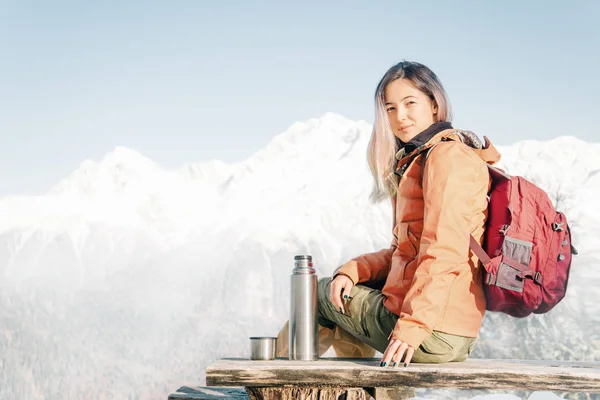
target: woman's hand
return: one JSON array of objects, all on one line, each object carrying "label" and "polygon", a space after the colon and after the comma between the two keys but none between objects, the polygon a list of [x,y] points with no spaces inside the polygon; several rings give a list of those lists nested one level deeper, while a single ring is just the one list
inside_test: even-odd
[{"label": "woman's hand", "polygon": [[404,365],[406,368],[409,364],[414,354],[415,349],[409,345],[407,343],[397,339],[392,339],[388,345],[384,353],[380,366],[394,366],[400,365],[402,358],[406,351],[406,356],[404,360]]},{"label": "woman's hand", "polygon": [[344,308],[344,300],[347,300],[350,296],[351,290],[354,285],[352,280],[346,275],[340,274],[335,277],[332,281],[330,285],[330,300],[336,309],[339,309],[341,313],[345,313]]}]

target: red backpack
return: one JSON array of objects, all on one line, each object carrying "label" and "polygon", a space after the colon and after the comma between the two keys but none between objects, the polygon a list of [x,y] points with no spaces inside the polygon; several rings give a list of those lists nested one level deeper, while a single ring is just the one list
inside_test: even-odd
[{"label": "red backpack", "polygon": [[[472,235],[470,241],[470,248],[478,257],[485,270],[484,279],[484,290],[487,303],[486,310],[503,312],[514,317],[525,317],[532,313],[541,314],[549,311],[565,296],[572,258],[578,251],[571,245],[571,233],[564,214],[555,210],[546,192],[520,176],[510,176],[500,169],[487,164],[492,181],[492,186],[489,194],[488,217],[485,228],[483,249]],[[431,147],[424,154],[425,158],[421,165],[421,174],[424,168]]]}]

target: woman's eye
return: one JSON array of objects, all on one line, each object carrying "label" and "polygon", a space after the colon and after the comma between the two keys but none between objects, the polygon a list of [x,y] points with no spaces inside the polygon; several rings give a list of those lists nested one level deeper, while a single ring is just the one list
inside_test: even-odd
[{"label": "woman's eye", "polygon": [[409,105],[416,104],[416,102],[412,101],[411,101],[407,103]]},{"label": "woman's eye", "polygon": [[387,112],[389,112],[393,110],[395,109],[392,107],[390,108],[389,109],[388,107]]}]

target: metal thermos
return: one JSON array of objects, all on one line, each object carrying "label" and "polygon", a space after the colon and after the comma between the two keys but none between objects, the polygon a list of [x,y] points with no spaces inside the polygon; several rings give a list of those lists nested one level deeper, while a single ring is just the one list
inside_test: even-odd
[{"label": "metal thermos", "polygon": [[289,328],[289,360],[296,360],[311,361],[318,359],[318,336],[317,313],[317,276],[313,267],[311,255],[299,255],[294,257],[295,265],[291,277],[291,302]]}]

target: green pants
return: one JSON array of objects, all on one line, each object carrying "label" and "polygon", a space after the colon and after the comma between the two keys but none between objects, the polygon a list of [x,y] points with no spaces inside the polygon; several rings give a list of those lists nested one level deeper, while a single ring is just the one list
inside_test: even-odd
[{"label": "green pants", "polygon": [[[345,301],[344,314],[334,307],[329,298],[331,278],[324,278],[319,280],[318,289],[318,321],[321,326],[334,329],[336,325],[351,334],[359,340],[369,345],[383,354],[389,343],[388,338],[398,320],[398,316],[389,311],[383,304],[384,297],[381,291],[361,285],[357,285],[352,288],[349,300]],[[415,351],[412,362],[423,363],[441,363],[466,360],[474,346],[476,338],[458,336],[436,331],[434,331]]]}]

